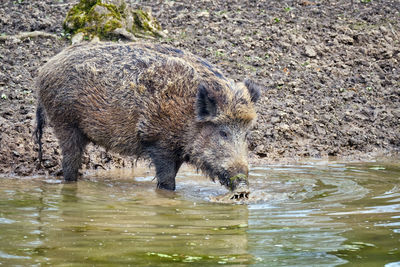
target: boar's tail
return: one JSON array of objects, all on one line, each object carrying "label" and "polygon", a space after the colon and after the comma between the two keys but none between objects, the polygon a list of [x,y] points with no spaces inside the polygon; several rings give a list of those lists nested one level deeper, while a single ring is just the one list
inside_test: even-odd
[{"label": "boar's tail", "polygon": [[34,137],[36,142],[39,146],[38,155],[39,163],[39,167],[43,160],[42,155],[42,141],[43,129],[45,125],[45,116],[43,106],[39,103],[36,110],[36,127],[34,131]]}]

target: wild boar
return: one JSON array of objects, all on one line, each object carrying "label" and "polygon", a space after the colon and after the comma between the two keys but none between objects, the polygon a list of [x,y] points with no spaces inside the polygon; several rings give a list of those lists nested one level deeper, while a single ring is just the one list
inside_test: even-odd
[{"label": "wild boar", "polygon": [[[237,83],[225,77],[220,71],[205,60],[190,53],[166,45],[143,43],[98,43],[77,45],[68,48],[48,61],[39,71],[36,83],[38,98],[35,133],[39,147],[39,161],[42,157],[42,130],[48,119],[58,139],[63,155],[62,165],[64,180],[76,182],[85,146],[90,142],[122,155],[150,158],[155,167],[158,188],[175,190],[175,177],[181,165],[185,162],[193,165],[212,179],[218,178],[220,183],[235,191],[238,185],[247,184],[248,168],[248,151],[246,137],[256,117],[254,104],[260,96],[260,86],[249,80]],[[242,173],[246,179],[230,179]]]}]

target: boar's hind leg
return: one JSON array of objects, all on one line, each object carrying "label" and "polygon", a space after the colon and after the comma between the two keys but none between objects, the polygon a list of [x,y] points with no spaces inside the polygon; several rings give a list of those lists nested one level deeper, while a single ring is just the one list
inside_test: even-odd
[{"label": "boar's hind leg", "polygon": [[175,178],[177,173],[179,169],[182,164],[182,161],[173,158],[173,154],[163,155],[165,153],[151,153],[150,156],[156,169],[157,188],[171,190],[175,190]]},{"label": "boar's hind leg", "polygon": [[83,152],[85,147],[89,141],[85,135],[78,128],[72,127],[67,127],[69,128],[58,129],[57,134],[59,136],[60,144],[62,151],[63,158],[62,165],[64,180],[67,181],[76,181],[77,179],[79,169],[81,166],[81,160]]}]

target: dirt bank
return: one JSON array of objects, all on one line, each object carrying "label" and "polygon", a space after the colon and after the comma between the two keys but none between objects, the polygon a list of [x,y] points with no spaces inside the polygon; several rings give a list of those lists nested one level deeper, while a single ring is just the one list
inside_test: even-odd
[{"label": "dirt bank", "polygon": [[[266,89],[258,105],[259,113],[258,122],[250,138],[252,162],[268,162],[276,160],[334,156],[355,158],[395,153],[400,150],[400,2],[396,0],[338,0],[248,1],[244,0],[226,1],[132,1],[126,1],[134,7],[149,6],[167,33],[167,38],[159,41],[187,50],[204,57],[219,67],[229,76],[237,80],[249,77],[264,85]],[[44,149],[45,169],[36,170],[37,149],[32,139],[35,107],[35,90],[32,86],[38,67],[70,43],[63,37],[62,22],[67,12],[77,1],[67,0],[52,0],[38,1],[25,0],[21,1],[2,1],[0,7],[0,172],[4,174],[28,175],[53,173],[59,169],[60,153],[56,140],[47,127]],[[91,145],[84,159],[84,168],[108,168],[114,166],[132,166],[132,160],[113,155]],[[29,38],[10,38],[17,33],[39,31],[54,34]]]}]

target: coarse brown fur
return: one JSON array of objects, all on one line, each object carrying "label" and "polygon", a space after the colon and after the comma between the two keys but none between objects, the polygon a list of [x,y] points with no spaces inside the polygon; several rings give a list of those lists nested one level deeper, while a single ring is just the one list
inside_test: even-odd
[{"label": "coarse brown fur", "polygon": [[150,157],[156,168],[156,175],[159,188],[175,189],[175,176],[183,162],[189,162],[203,171],[212,178],[218,177],[221,183],[231,188],[235,187],[229,179],[237,173],[248,173],[246,133],[250,128],[256,116],[254,105],[259,96],[259,87],[250,81],[235,83],[222,75],[220,71],[204,60],[192,54],[167,46],[136,43],[125,44],[111,43],[97,43],[73,46],[66,49],[52,59],[40,69],[36,84],[38,91],[37,133],[42,130],[44,119],[44,110],[59,140],[63,155],[63,173],[66,180],[76,181],[85,145],[91,142],[123,155],[133,155],[139,157]]}]

